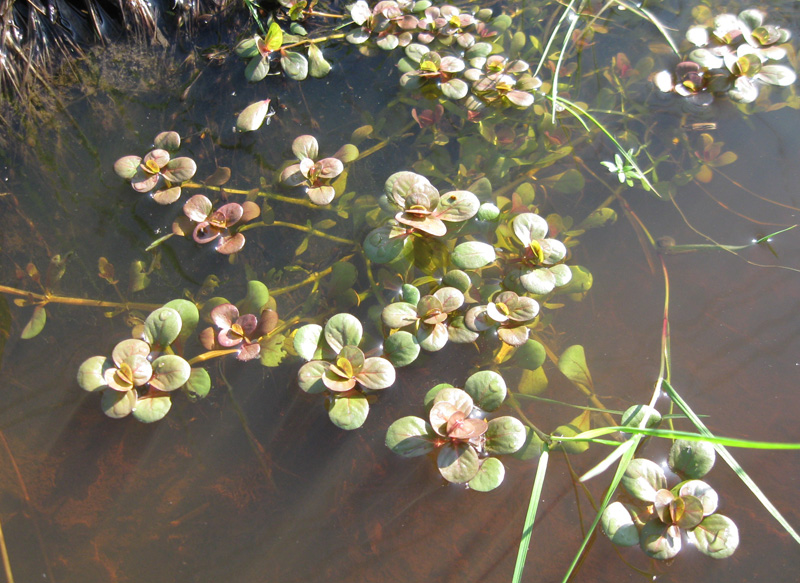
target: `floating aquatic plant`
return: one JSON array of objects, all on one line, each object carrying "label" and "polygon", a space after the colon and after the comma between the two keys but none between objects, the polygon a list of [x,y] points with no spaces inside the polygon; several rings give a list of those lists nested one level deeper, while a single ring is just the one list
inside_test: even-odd
[{"label": "floating aquatic plant", "polygon": [[102,393],[101,406],[106,415],[113,418],[120,418],[131,414],[140,421],[151,422],[159,420],[167,414],[171,406],[170,393],[186,385],[193,373],[190,364],[180,356],[166,352],[172,343],[192,333],[192,323],[184,328],[181,313],[185,314],[187,322],[197,322],[197,308],[187,300],[175,300],[148,315],[141,330],[141,338],[134,338],[121,341],[114,348],[110,358],[103,356],[93,356],[83,362],[78,371],[78,383],[85,391]]},{"label": "floating aquatic plant", "polygon": [[201,342],[206,350],[214,350],[220,348],[239,348],[236,358],[241,361],[248,361],[259,357],[261,352],[260,340],[275,329],[278,323],[278,315],[276,311],[268,308],[264,309],[258,317],[251,313],[240,315],[239,310],[234,304],[226,303],[216,306],[210,311],[209,318],[219,329],[216,335],[213,328],[207,328],[202,331],[200,336]]},{"label": "floating aquatic plant", "polygon": [[236,226],[251,220],[255,218],[261,214],[261,210],[255,203],[247,201],[242,204],[234,203],[227,203],[216,209],[208,198],[201,194],[193,195],[184,205],[183,211],[186,218],[191,221],[191,225],[186,225],[184,220],[180,219],[173,224],[173,232],[180,235],[191,233],[193,239],[200,244],[206,244],[216,240],[215,250],[220,253],[228,255],[240,251],[245,243],[245,235],[232,231]]},{"label": "floating aquatic plant", "polygon": [[568,266],[560,262],[566,258],[567,250],[563,243],[554,238],[546,238],[549,228],[546,220],[535,213],[522,213],[513,219],[511,225],[515,237],[523,246],[519,259],[521,267],[512,273],[512,278],[520,283],[527,292],[538,295],[550,293],[556,287],[566,285],[570,280],[572,275]]},{"label": "floating aquatic plant", "polygon": [[141,193],[150,193],[153,199],[160,204],[169,204],[179,199],[181,192],[180,183],[192,179],[197,169],[195,162],[191,158],[185,157],[171,158],[169,151],[177,150],[180,146],[180,136],[175,132],[162,132],[156,136],[154,141],[155,149],[147,153],[143,158],[135,155],[124,156],[115,162],[114,170],[118,176],[129,181],[134,190]]},{"label": "floating aquatic plant", "polygon": [[319,154],[319,147],[316,138],[310,135],[300,135],[293,141],[292,150],[300,162],[288,166],[281,172],[280,181],[290,186],[303,186],[310,200],[318,205],[326,205],[332,202],[336,192],[331,183],[344,172],[344,164],[353,161],[358,158],[359,153],[357,148],[351,144],[344,145],[331,157],[316,160]]},{"label": "floating aquatic plant", "polygon": [[428,410],[428,421],[414,416],[407,416],[393,422],[387,430],[386,444],[394,453],[406,457],[416,457],[438,450],[437,466],[443,478],[452,483],[466,484],[472,489],[485,492],[497,488],[504,479],[505,469],[501,461],[491,456],[516,453],[526,441],[525,427],[515,417],[505,416],[485,420],[486,413],[497,410],[505,398],[507,390],[504,379],[494,371],[481,371],[469,376],[462,390],[446,384],[438,385],[429,391],[425,399]]},{"label": "floating aquatic plant", "polygon": [[603,531],[618,546],[639,545],[646,554],[657,559],[666,560],[674,557],[681,551],[683,538],[689,541],[701,552],[713,558],[725,558],[733,554],[739,543],[738,529],[732,519],[716,513],[718,505],[718,495],[710,485],[700,479],[713,467],[715,454],[713,446],[707,443],[676,440],[672,446],[668,460],[671,469],[687,479],[667,490],[667,478],[659,465],[647,459],[638,458],[631,461],[622,479],[622,485],[634,499],[611,503],[602,514]]},{"label": "floating aquatic plant", "polygon": [[308,393],[322,393],[328,391],[327,411],[332,422],[343,429],[355,429],[362,426],[369,412],[367,393],[384,389],[392,385],[396,375],[394,367],[389,360],[378,356],[367,357],[359,347],[363,334],[361,322],[350,314],[343,313],[332,316],[323,327],[315,324],[305,325],[295,332],[294,347],[297,354],[308,361],[298,370],[298,381],[301,389]]}]

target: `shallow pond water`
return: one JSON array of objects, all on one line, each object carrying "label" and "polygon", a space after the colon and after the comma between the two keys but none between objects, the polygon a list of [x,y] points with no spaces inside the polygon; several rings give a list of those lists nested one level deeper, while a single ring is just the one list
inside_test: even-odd
[{"label": "shallow pond water", "polygon": [[[81,362],[130,336],[129,314],[90,306],[50,305],[45,330],[30,340],[18,339],[31,311],[4,295],[2,321],[10,320],[0,366],[0,520],[15,580],[76,582],[205,581],[281,582],[510,581],[536,467],[536,460],[507,459],[505,481],[495,492],[479,493],[443,481],[432,458],[401,459],[384,446],[386,427],[401,415],[422,414],[422,396],[440,381],[460,386],[478,355],[474,345],[451,345],[398,371],[397,384],[381,394],[363,428],[347,432],[332,426],[318,396],[302,393],[295,380],[300,359],[289,357],[279,368],[221,358],[207,365],[214,384],[209,397],[194,404],[177,397],[167,418],[153,425],[104,417],[96,396],[80,390],[74,377]],[[312,272],[349,258],[353,249],[314,237],[300,255],[303,232],[273,227],[252,229],[237,262],[175,236],[150,253],[144,248],[167,231],[180,208],[160,206],[134,192],[111,171],[119,156],[146,151],[159,130],[178,130],[203,179],[221,165],[232,169],[230,188],[251,190],[291,159],[291,139],[306,132],[317,136],[324,154],[333,152],[399,94],[395,55],[364,57],[347,44],[331,51],[336,66],[328,77],[296,83],[277,75],[255,85],[245,82],[241,60],[196,65],[184,54],[117,45],[97,53],[78,69],[82,82],[59,89],[68,115],[46,100],[55,112],[41,122],[6,134],[2,171],[0,285],[37,289],[17,272],[33,261],[43,272],[52,254],[74,253],[57,291],[64,296],[118,301],[116,289],[96,274],[101,255],[114,264],[122,295],[147,305],[199,292],[207,275],[217,275],[225,297],[243,298],[246,279],[259,278],[275,289],[303,279],[286,265]],[[797,380],[800,357],[800,228],[735,254],[719,250],[660,256],[639,242],[636,225],[621,214],[616,224],[587,232],[572,252],[574,263],[591,269],[595,285],[581,302],[568,301],[555,315],[553,347],[583,344],[598,397],[611,410],[648,400],[658,376],[664,303],[663,257],[669,276],[672,383],[715,433],[755,440],[799,442]],[[738,246],[800,221],[800,119],[792,108],[744,117],[722,99],[701,117],[718,123],[712,136],[738,155],[736,163],[717,169],[710,184],[691,182],[678,190],[677,207],[637,188],[621,191],[631,210],[655,237],[672,236],[680,244],[707,242],[688,225],[721,243]],[[573,581],[795,581],[800,565],[798,547],[720,459],[707,479],[721,495],[721,511],[738,524],[742,543],[731,559],[715,561],[689,548],[669,563],[648,560],[638,548],[617,549],[601,534],[592,541]],[[553,453],[522,581],[560,581],[595,514],[582,486],[573,480],[608,453],[594,445],[581,456]],[[794,527],[800,526],[796,500],[800,471],[797,453],[734,450],[737,458]],[[361,195],[378,194],[387,176],[416,160],[412,143],[417,131],[409,102],[400,104],[407,117],[387,119],[387,128],[406,133],[355,166],[347,186]],[[637,44],[658,39],[651,27],[614,12],[610,25],[616,35],[598,35],[581,60],[603,68],[622,49],[633,60]],[[589,175],[581,192],[537,198],[543,212],[583,217],[610,195],[610,190]],[[266,96],[275,100],[277,112],[269,126],[245,135],[234,131],[237,111]],[[523,407],[529,418],[550,432],[575,414],[561,406],[534,402]],[[614,187],[616,179],[599,164],[614,152],[598,140],[575,151],[585,165]],[[336,216],[327,211],[274,203],[276,219],[302,224]],[[583,405],[582,396],[549,363],[547,397]],[[139,259],[149,266],[158,258],[147,289],[128,295],[128,264]],[[216,22],[200,43],[230,42],[244,19]],[[282,316],[302,311],[309,287],[275,298]],[[653,123],[679,125],[692,118],[678,107],[654,106]],[[361,241],[369,228],[338,219],[331,233]],[[594,500],[601,500],[610,472],[585,485]],[[775,12],[795,33],[800,13],[794,6]],[[661,463],[668,447],[654,440],[641,453]],[[679,30],[690,19],[684,11],[659,14]],[[372,299],[350,311],[367,319]],[[358,289],[370,288],[362,273]],[[582,90],[592,91],[588,73]]]}]

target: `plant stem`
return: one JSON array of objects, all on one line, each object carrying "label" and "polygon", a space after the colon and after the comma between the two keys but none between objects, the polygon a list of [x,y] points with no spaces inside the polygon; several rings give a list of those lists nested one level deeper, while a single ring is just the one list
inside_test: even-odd
[{"label": "plant stem", "polygon": [[337,33],[322,37],[311,39],[305,39],[301,41],[294,43],[282,46],[280,50],[282,51],[288,49],[309,44],[316,44],[332,40],[340,39],[345,37],[347,35],[344,33]]},{"label": "plant stem", "polygon": [[235,189],[218,186],[214,186],[191,182],[187,182],[180,185],[185,188],[204,189],[232,194],[249,195],[254,192],[260,197],[279,201],[315,209],[324,209],[327,207],[322,207],[313,203],[309,200],[290,197],[272,193],[256,190],[247,190]]},{"label": "plant stem", "polygon": [[290,228],[309,233],[314,236],[331,240],[337,242],[353,245],[357,245],[354,241],[326,233],[310,227],[282,221],[273,221],[272,223],[268,224],[262,221],[248,224],[237,230],[243,232],[252,228],[268,226],[274,226]]},{"label": "plant stem", "polygon": [[213,358],[224,356],[235,353],[239,351],[238,347],[234,348],[222,349],[208,351],[192,358],[187,362],[191,365],[198,363],[207,361]]},{"label": "plant stem", "polygon": [[0,285],[0,293],[25,297],[33,303],[44,305],[52,303],[97,307],[116,308],[120,308],[127,311],[135,309],[152,311],[162,306],[162,304],[156,304],[133,302],[116,302],[61,296],[48,293],[41,294],[4,285]]},{"label": "plant stem", "polygon": [[10,562],[3,532],[2,528],[2,524],[0,524],[0,553],[2,553],[2,560],[7,582],[8,583],[14,583],[13,575],[11,569]]},{"label": "plant stem", "polygon": [[[319,272],[315,272],[310,275],[304,280],[298,283],[269,291],[271,296],[276,296],[293,291],[304,286],[315,282],[330,274],[333,269],[333,264],[331,266]],[[340,262],[346,261],[353,255],[350,255],[340,260]]]}]

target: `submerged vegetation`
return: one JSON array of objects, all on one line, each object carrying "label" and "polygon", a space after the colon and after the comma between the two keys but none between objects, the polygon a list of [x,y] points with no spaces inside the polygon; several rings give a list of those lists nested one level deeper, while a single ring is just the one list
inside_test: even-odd
[{"label": "submerged vegetation", "polygon": [[[519,580],[551,451],[577,455],[590,448],[611,447],[608,457],[579,480],[584,482],[612,466],[617,468],[574,563],[564,569],[568,580],[598,523],[615,545],[640,547],[649,558],[673,559],[687,540],[708,557],[728,558],[740,543],[735,521],[716,512],[719,495],[704,480],[718,452],[735,471],[746,476],[724,446],[800,449],[800,444],[759,444],[713,436],[671,385],[667,299],[660,366],[650,400],[622,414],[609,409],[595,389],[583,346],[564,346],[557,313],[591,294],[593,275],[572,253],[588,230],[612,225],[622,211],[667,273],[664,256],[693,246],[660,245],[628,206],[628,194],[671,200],[689,182],[709,183],[716,169],[738,160],[708,133],[691,134],[674,127],[649,128],[650,102],[687,110],[687,124],[708,129],[712,100],[730,99],[742,116],[799,105],[790,33],[759,9],[717,14],[701,2],[679,47],[652,12],[621,0],[594,9],[589,3],[509,3],[504,10],[469,3],[435,4],[427,0],[356,1],[338,14],[303,1],[281,2],[282,8],[268,12],[248,1],[253,21],[226,50],[238,56],[225,64],[268,93],[272,76],[296,81],[327,76],[337,62],[325,59],[330,46],[349,44],[365,59],[390,54],[399,84],[379,112],[365,112],[347,143],[325,158],[316,136],[304,132],[285,142],[286,157],[263,176],[238,175],[219,165],[205,181],[193,181],[205,161],[173,130],[159,132],[145,156],[127,155],[106,161],[120,179],[155,202],[153,242],[146,250],[156,263],[164,247],[200,257],[206,248],[226,257],[214,269],[240,268],[238,283],[206,272],[201,288],[162,304],[130,302],[129,297],[146,289],[156,265],[132,264],[128,291],[121,291],[110,261],[100,257],[99,276],[115,288],[119,302],[60,294],[67,258],[53,255],[45,276],[32,263],[18,272],[19,286],[0,286],[21,307],[34,306],[21,337],[36,338],[55,304],[94,306],[129,315],[130,337],[107,345],[111,355],[88,356],[77,370],[78,386],[98,396],[105,415],[151,423],[167,417],[176,395],[198,402],[214,390],[209,362],[228,357],[242,366],[289,367],[302,392],[321,395],[330,421],[343,430],[367,429],[384,391],[407,391],[403,368],[442,359],[452,343],[473,348],[456,387],[444,382],[413,396],[425,412],[397,411],[390,426],[377,428],[389,450],[403,457],[430,456],[444,480],[483,493],[501,487],[507,469],[497,456],[511,456],[539,466],[514,580]],[[652,54],[617,53],[592,76],[598,87],[584,92],[577,58],[582,48],[608,32],[605,19],[624,8],[663,35]],[[557,394],[558,403],[583,410],[533,424],[530,406],[548,389],[548,364],[579,391],[579,405]],[[250,242],[284,229],[305,234],[291,261],[268,269]],[[240,135],[274,131],[282,109],[268,97],[230,114]],[[669,488],[663,468],[638,454],[645,435],[671,440],[670,470],[685,480]],[[587,191],[587,181],[608,193],[578,219],[556,211],[555,199]],[[390,145],[403,153],[368,169],[383,192],[368,191],[367,164]],[[749,477],[747,485],[797,542],[800,538]],[[610,160],[589,167],[579,154],[584,147],[599,148]],[[661,414],[654,406],[662,390],[672,399]],[[168,216],[166,205],[182,200],[182,210]],[[734,252],[744,248],[713,244],[705,246]],[[175,155],[183,147],[196,157]]]}]

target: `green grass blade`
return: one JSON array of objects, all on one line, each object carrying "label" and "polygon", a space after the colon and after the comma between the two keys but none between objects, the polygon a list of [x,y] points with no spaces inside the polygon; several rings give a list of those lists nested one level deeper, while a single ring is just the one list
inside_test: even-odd
[{"label": "green grass blade", "polygon": [[514,583],[520,583],[530,542],[534,522],[541,496],[549,458],[549,451],[545,443],[539,460],[528,509],[526,516],[514,571],[512,581]]},{"label": "green grass blade", "polygon": [[659,31],[676,55],[680,55],[677,45],[674,42],[664,26],[651,12],[646,9],[624,0],[613,0],[619,5],[629,10],[633,13],[648,21],[655,26],[658,31]]},{"label": "green grass blade", "polygon": [[585,482],[602,473],[612,465],[634,445],[634,440],[629,440],[617,446],[609,455],[579,478],[579,482]]},{"label": "green grass blade", "polygon": [[602,514],[608,505],[618,486],[630,462],[633,457],[637,447],[642,438],[640,435],[634,435],[629,442],[635,443],[627,449],[622,456],[614,476],[592,524],[585,536],[580,547],[562,580],[562,583],[567,583],[585,550],[591,537],[601,518]]},{"label": "green grass blade", "polygon": [[[800,544],[800,536],[788,522],[727,450],[723,445],[715,444],[715,449],[725,461],[781,526]],[[708,437],[713,437],[713,435],[682,398],[668,382],[663,381],[663,389],[673,401],[689,418],[699,431]]]},{"label": "green grass blade", "polygon": [[593,441],[599,437],[617,432],[632,434],[638,434],[669,439],[677,439],[708,442],[717,445],[753,449],[778,450],[800,450],[800,443],[768,442],[748,440],[716,436],[711,434],[704,434],[677,430],[663,429],[641,428],[622,426],[609,426],[583,432],[571,437],[559,437],[559,441]]}]

